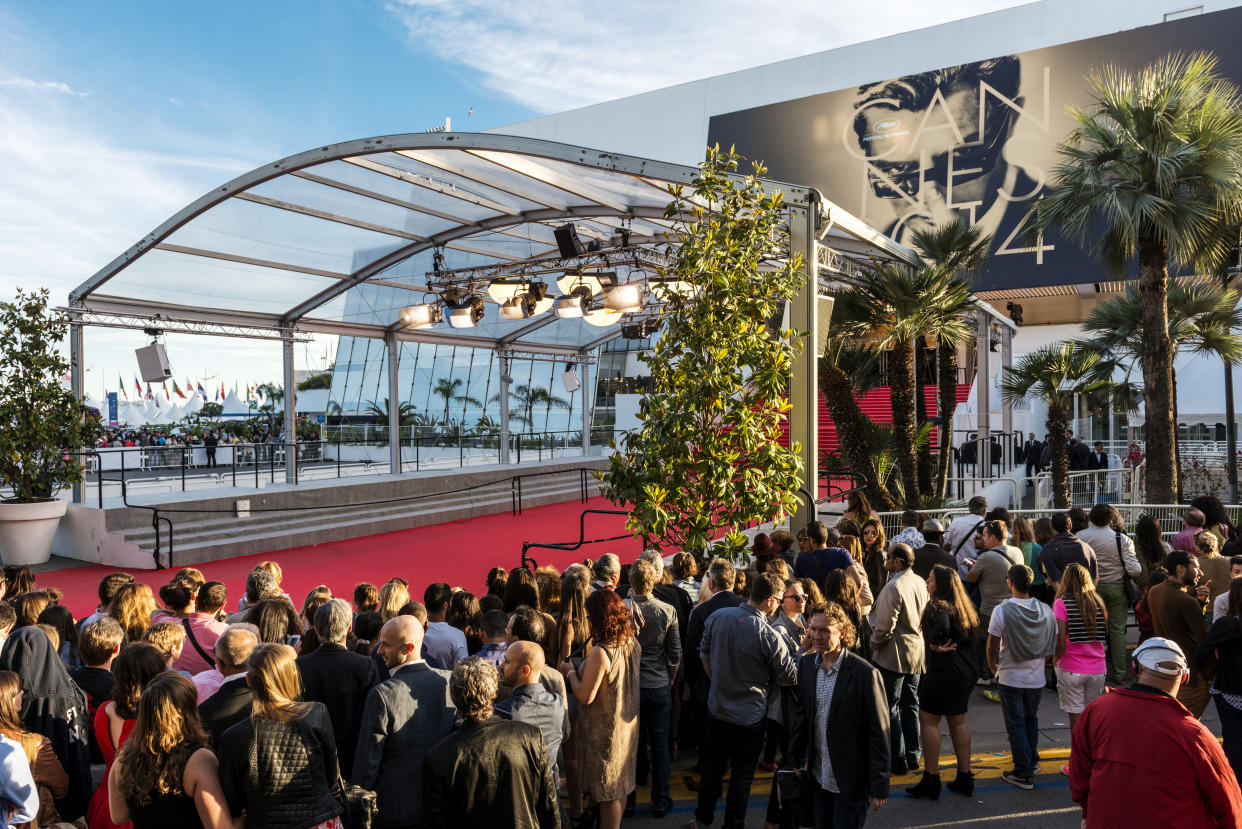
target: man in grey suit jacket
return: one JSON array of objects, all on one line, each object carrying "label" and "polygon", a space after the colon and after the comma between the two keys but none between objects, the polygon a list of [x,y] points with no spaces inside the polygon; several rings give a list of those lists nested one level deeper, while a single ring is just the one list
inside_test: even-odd
[{"label": "man in grey suit jacket", "polygon": [[890,577],[878,596],[870,617],[872,661],[881,673],[890,710],[890,753],[894,775],[917,769],[920,755],[920,732],[918,684],[925,667],[925,646],[921,628],[921,617],[929,599],[926,583],[912,569],[915,554],[907,544],[896,544],[889,553],[887,564]]},{"label": "man in grey suit jacket", "polygon": [[390,670],[390,678],[373,688],[366,697],[354,765],[354,783],[377,792],[379,811],[375,824],[380,829],[402,829],[419,826],[421,818],[421,784],[426,750],[451,733],[456,711],[449,694],[449,672],[431,668],[421,657],[423,627],[414,616],[397,616],[385,624],[380,632],[378,652]]}]

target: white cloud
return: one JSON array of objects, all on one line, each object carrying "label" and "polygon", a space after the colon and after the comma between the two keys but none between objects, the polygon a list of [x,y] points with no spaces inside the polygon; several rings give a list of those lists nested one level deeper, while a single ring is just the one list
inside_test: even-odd
[{"label": "white cloud", "polygon": [[496,3],[489,0],[390,0],[389,9],[407,29],[412,43],[444,60],[478,71],[487,86],[543,113],[554,112],[798,56],[1016,5],[1019,0],[957,0],[948,11],[945,5],[908,0],[874,4],[796,0],[758,5],[748,0],[714,0],[710,3],[681,3],[664,0],[631,0],[625,3],[553,0],[531,3]]},{"label": "white cloud", "polygon": [[8,88],[38,92],[50,92],[80,97],[85,97],[88,93],[75,91],[65,83],[57,81],[37,81],[26,78],[15,77],[11,78],[0,79],[0,88]]}]

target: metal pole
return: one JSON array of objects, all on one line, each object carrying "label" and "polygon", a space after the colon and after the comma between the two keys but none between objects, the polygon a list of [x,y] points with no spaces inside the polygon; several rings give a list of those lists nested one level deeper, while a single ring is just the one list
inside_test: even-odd
[{"label": "metal pole", "polygon": [[[294,341],[290,338],[282,342],[284,386],[284,423],[285,441],[296,448],[296,395]],[[287,451],[285,461],[286,483],[297,484],[297,464],[296,451]]]},{"label": "metal pole", "polygon": [[[1232,365],[1226,360],[1224,366],[1225,417],[1226,423],[1226,465],[1228,488],[1228,504],[1237,504],[1238,492],[1237,461],[1238,460],[1237,435],[1234,401]],[[1222,286],[1229,289],[1230,275],[1229,270],[1226,268],[1221,271]]]},{"label": "metal pole", "polygon": [[[1002,399],[1002,429],[1004,433],[1003,456],[1009,460],[1006,470],[1014,465],[1013,430],[1013,414],[1012,403],[1007,399]],[[1001,381],[1005,379],[1012,368],[1012,341],[1013,331],[1006,325],[1002,332],[1001,371]]]},{"label": "metal pole", "polygon": [[[80,403],[84,402],[84,350],[83,325],[69,325],[71,389],[76,402]],[[72,486],[72,501],[76,503],[83,503],[85,495],[85,488],[81,481]],[[71,451],[80,452],[84,447],[70,447]]]},{"label": "metal pole", "polygon": [[803,255],[803,282],[791,305],[791,327],[806,333],[802,351],[793,363],[791,383],[790,440],[799,444],[803,464],[802,487],[812,498],[808,505],[799,499],[792,526],[801,527],[816,519],[817,508],[814,502],[818,495],[818,437],[817,430],[818,408],[818,318],[817,233],[820,217],[820,205],[817,198],[809,204],[790,206],[790,250]]},{"label": "metal pole", "polygon": [[388,435],[390,454],[390,472],[396,474],[403,471],[400,438],[400,412],[398,374],[400,355],[400,350],[395,331],[390,331],[385,336],[387,351],[388,377]]},{"label": "metal pole", "polygon": [[582,432],[582,453],[584,457],[590,456],[591,442],[591,428],[593,420],[593,397],[591,393],[591,376],[589,363],[585,360],[581,364],[581,391],[582,395],[581,404]]},{"label": "metal pole", "polygon": [[499,392],[500,414],[500,430],[499,441],[500,463],[506,465],[510,463],[510,451],[509,443],[510,439],[509,422],[509,387],[512,380],[510,373],[511,361],[507,355],[498,354],[501,387]]},{"label": "metal pole", "polygon": [[977,422],[978,450],[976,454],[976,474],[981,477],[989,477],[991,468],[990,461],[990,344],[990,322],[987,314],[979,310],[977,314],[976,370]]}]

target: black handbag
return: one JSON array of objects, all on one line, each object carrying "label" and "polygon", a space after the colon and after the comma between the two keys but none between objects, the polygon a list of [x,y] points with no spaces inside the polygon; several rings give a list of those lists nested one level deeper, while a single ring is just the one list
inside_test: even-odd
[{"label": "black handbag", "polygon": [[1122,582],[1125,596],[1129,607],[1135,607],[1143,596],[1140,588],[1133,578],[1126,573],[1124,562],[1122,555],[1122,541],[1120,532],[1115,531],[1116,544],[1119,561],[1122,570],[1123,578]]},{"label": "black handbag", "polygon": [[375,792],[356,785],[345,783],[338,770],[338,787],[334,795],[343,808],[340,818],[345,829],[372,829],[373,823],[378,811],[377,796]]}]

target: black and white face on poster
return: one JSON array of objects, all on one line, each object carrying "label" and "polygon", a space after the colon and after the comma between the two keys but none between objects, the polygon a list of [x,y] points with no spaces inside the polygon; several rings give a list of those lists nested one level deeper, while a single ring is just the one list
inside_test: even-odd
[{"label": "black and white face on poster", "polygon": [[1242,59],[1236,57],[1236,33],[1242,31],[1242,9],[1234,9],[1078,42],[918,73],[711,118],[708,144],[735,145],[744,156],[765,162],[771,178],[815,187],[826,197],[906,245],[912,232],[961,218],[993,236],[993,260],[974,280],[977,291],[1105,281],[1114,278],[1085,256],[1074,241],[1049,236],[1031,242],[1024,232],[1025,217],[1059,163],[1056,148],[1074,126],[1066,107],[1085,104],[1089,98],[1088,73],[1108,63],[1134,70],[1173,51],[1207,50],[1216,54],[1227,77],[1242,79]]}]

